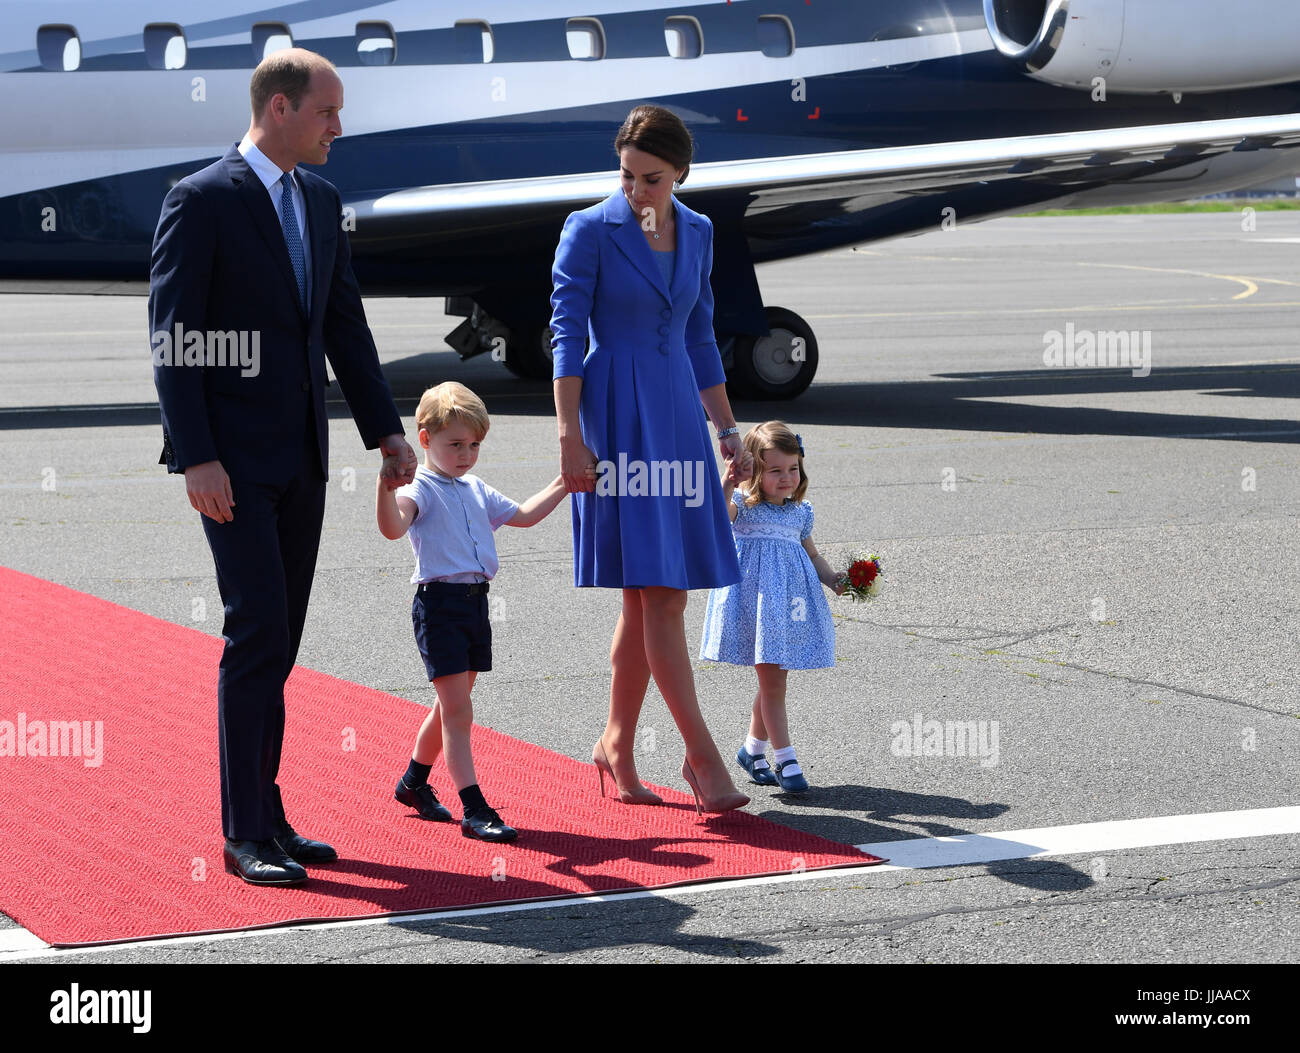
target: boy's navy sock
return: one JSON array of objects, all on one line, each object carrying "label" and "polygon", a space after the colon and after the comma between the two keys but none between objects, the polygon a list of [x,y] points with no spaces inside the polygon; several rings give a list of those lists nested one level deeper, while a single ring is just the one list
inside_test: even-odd
[{"label": "boy's navy sock", "polygon": [[427,783],[432,765],[419,764],[413,758],[403,778],[406,784],[413,788]]},{"label": "boy's navy sock", "polygon": [[472,784],[458,792],[466,816],[480,809],[486,809],[488,805],[478,785]]}]

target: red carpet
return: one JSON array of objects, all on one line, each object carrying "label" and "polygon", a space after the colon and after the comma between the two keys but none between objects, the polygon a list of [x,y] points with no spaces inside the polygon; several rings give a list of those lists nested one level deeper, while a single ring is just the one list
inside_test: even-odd
[{"label": "red carpet", "polygon": [[[475,763],[489,800],[521,834],[514,844],[495,845],[463,839],[458,824],[424,822],[390,797],[425,709],[412,702],[299,667],[288,682],[286,739],[279,781],[291,820],[300,832],[332,842],[341,861],[310,870],[311,881],[296,888],[255,888],[224,872],[221,857],[215,689],[220,640],[30,576],[0,569],[0,910],[50,944],[73,945],[273,925],[298,920],[346,919],[677,884],[879,862],[852,849],[738,811],[697,823],[689,793],[661,789],[667,806],[634,808],[597,796],[594,767],[488,729],[475,727]],[[459,805],[440,761],[432,782],[459,818]],[[91,733],[75,741],[69,723]],[[605,706],[602,698],[590,716],[597,723]]]}]

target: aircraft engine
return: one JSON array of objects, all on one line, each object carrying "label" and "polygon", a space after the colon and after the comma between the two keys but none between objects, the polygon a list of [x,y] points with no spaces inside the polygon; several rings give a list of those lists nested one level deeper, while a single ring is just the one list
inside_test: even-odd
[{"label": "aircraft engine", "polygon": [[1262,86],[1300,80],[1300,4],[1288,0],[1158,0],[983,0],[986,25],[997,50],[1029,75],[1057,86],[1095,90],[1101,77],[1108,93],[1194,93]]}]

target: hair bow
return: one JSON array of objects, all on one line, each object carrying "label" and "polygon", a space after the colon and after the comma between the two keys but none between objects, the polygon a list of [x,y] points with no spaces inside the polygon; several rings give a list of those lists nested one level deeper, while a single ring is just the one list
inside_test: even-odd
[{"label": "hair bow", "polygon": [[803,443],[800,435],[796,434],[795,436],[799,451],[800,456],[802,457],[806,456]]}]

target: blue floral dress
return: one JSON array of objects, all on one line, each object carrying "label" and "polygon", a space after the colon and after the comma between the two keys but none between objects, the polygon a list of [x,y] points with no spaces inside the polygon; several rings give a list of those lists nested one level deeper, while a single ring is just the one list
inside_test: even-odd
[{"label": "blue floral dress", "polygon": [[742,579],[738,584],[710,590],[701,645],[702,659],[745,665],[772,663],[787,669],[825,668],[834,666],[834,626],[822,584],[801,541],[811,536],[814,516],[812,505],[806,501],[778,506],[762,501],[748,507],[739,489],[731,496],[739,511],[733,527]]}]

